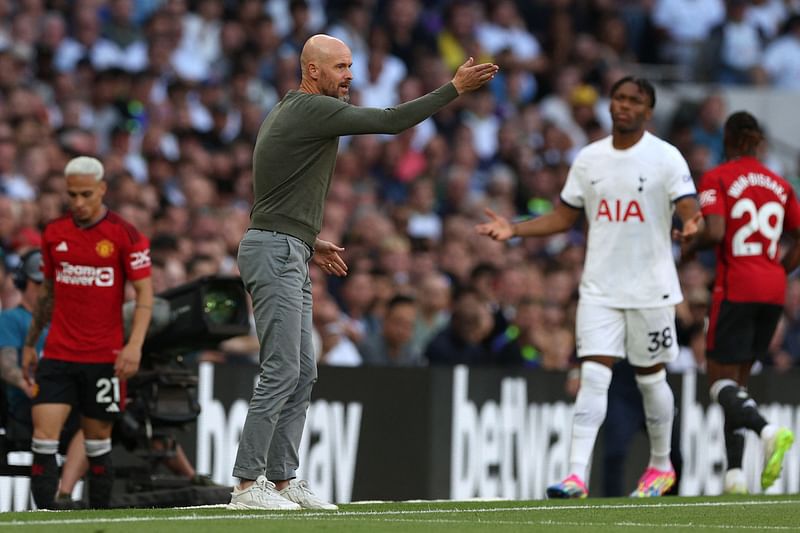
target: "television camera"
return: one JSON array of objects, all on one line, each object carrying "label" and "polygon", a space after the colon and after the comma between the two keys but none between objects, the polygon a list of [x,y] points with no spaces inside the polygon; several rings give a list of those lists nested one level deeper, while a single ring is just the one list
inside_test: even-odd
[{"label": "television camera", "polygon": [[[187,484],[187,480],[178,476],[158,476],[155,471],[161,462],[175,453],[174,431],[195,421],[201,411],[196,396],[198,380],[195,365],[189,362],[189,355],[202,350],[215,349],[220,342],[232,337],[250,334],[249,310],[244,286],[238,277],[221,276],[208,276],[168,290],[155,296],[153,315],[144,343],[140,371],[127,382],[128,400],[123,417],[115,426],[115,440],[136,456],[145,461],[146,468],[118,469],[118,477],[127,479],[127,493],[179,487]],[[135,302],[128,302],[122,310],[127,337],[130,331]]]}]

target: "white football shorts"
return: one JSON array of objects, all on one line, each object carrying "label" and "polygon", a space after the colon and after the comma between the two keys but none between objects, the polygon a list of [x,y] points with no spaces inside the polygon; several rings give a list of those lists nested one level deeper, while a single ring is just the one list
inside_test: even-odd
[{"label": "white football shorts", "polygon": [[675,321],[675,307],[671,305],[662,307],[622,309],[586,303],[579,301],[576,319],[576,345],[578,357],[599,356],[627,357],[631,365],[639,367],[649,367],[659,363],[669,363],[676,359],[679,349],[677,341]]}]

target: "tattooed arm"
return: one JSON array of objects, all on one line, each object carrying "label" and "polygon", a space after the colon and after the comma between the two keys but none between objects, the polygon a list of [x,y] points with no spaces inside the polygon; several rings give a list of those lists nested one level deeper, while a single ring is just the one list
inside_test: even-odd
[{"label": "tattooed arm", "polygon": [[18,363],[18,349],[7,346],[0,348],[0,377],[7,383],[24,391],[30,397],[30,388],[23,375],[22,370]]},{"label": "tattooed arm", "polygon": [[52,317],[54,299],[53,280],[45,278],[40,290],[36,306],[33,312],[33,319],[30,325],[23,350],[23,360],[22,369],[24,377],[29,384],[33,384],[35,372],[38,362],[35,346],[42,332],[50,321]]}]

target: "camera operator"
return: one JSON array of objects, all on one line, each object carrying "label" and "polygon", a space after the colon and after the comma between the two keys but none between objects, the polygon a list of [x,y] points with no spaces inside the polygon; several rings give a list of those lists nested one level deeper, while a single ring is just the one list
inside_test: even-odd
[{"label": "camera operator", "polygon": [[[23,371],[27,381],[34,389],[31,488],[34,499],[40,508],[52,507],[58,481],[55,454],[58,448],[58,436],[74,404],[80,413],[86,453],[89,458],[89,506],[96,508],[108,507],[113,483],[111,464],[111,435],[113,424],[124,407],[125,381],[137,372],[141,358],[141,350],[151,316],[153,300],[148,239],[117,214],[108,210],[102,202],[107,188],[102,164],[96,159],[82,156],[69,160],[64,172],[70,213],[49,223],[44,229],[42,248],[44,278],[23,353]],[[131,335],[123,345],[122,306],[126,279],[131,281],[137,295]],[[47,323],[50,327],[40,365],[37,360],[35,344]]]}]

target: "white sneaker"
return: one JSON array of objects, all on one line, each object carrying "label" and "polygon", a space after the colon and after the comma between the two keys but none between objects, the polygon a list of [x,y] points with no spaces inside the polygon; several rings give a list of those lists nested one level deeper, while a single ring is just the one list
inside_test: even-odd
[{"label": "white sneaker", "polygon": [[309,489],[307,481],[301,480],[293,479],[289,481],[289,485],[278,493],[285,498],[300,505],[304,509],[327,510],[339,510],[337,505],[322,500]]},{"label": "white sneaker", "polygon": [[289,500],[281,496],[275,488],[275,484],[270,481],[264,476],[259,476],[252,485],[245,489],[237,489],[236,486],[231,494],[231,501],[228,505],[228,509],[235,509],[239,510],[246,509],[275,510],[280,510],[284,511],[301,509],[300,505]]},{"label": "white sneaker", "polygon": [[745,475],[741,468],[734,468],[736,469],[731,469],[726,472],[724,482],[724,494],[748,494],[748,492]]}]

